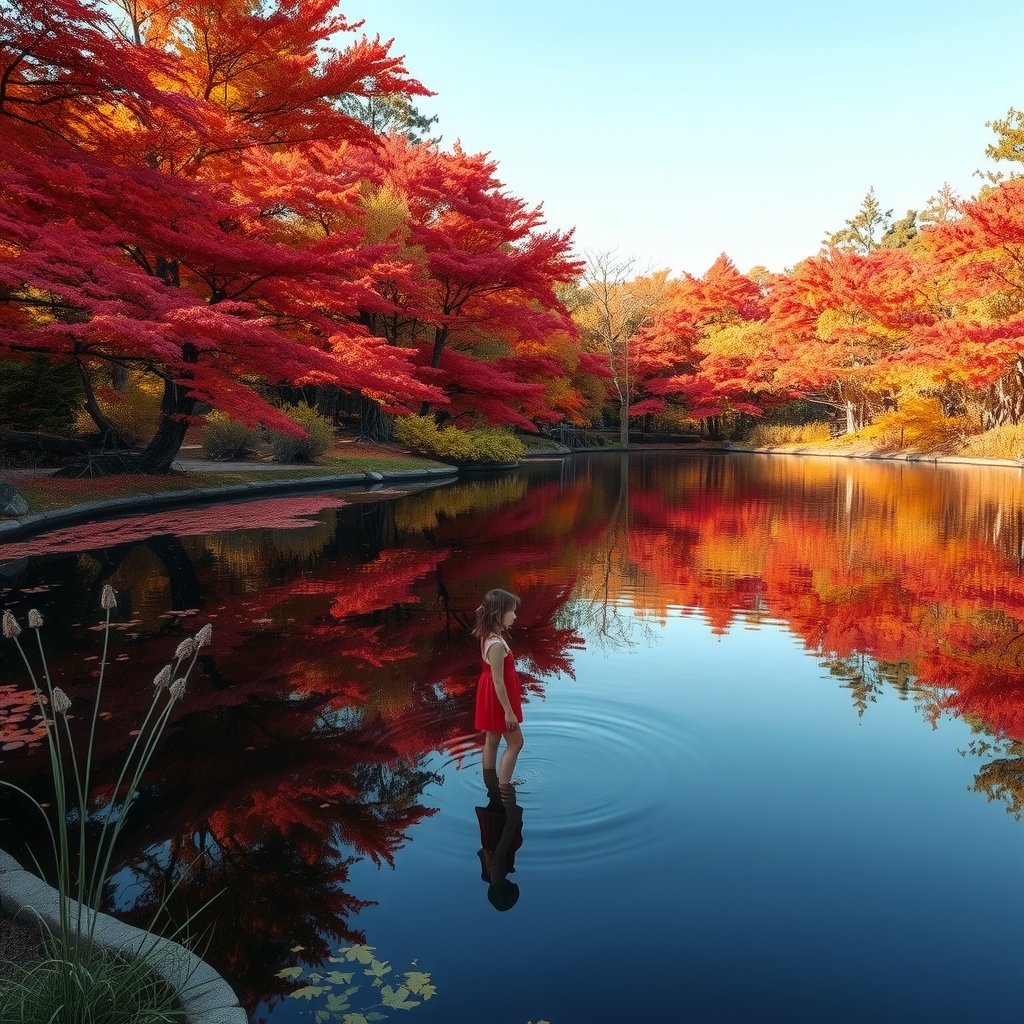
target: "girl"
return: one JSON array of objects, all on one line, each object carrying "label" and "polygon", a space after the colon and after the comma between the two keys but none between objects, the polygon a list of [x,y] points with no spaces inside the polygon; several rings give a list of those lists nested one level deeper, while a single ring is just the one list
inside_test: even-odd
[{"label": "girl", "polygon": [[488,591],[476,612],[476,623],[472,633],[481,641],[481,654],[485,665],[480,675],[476,697],[475,728],[485,732],[482,760],[484,771],[494,770],[500,738],[504,735],[506,747],[501,759],[498,780],[500,785],[508,786],[524,741],[519,724],[522,720],[520,687],[511,651],[503,635],[515,620],[519,597],[500,589]]}]

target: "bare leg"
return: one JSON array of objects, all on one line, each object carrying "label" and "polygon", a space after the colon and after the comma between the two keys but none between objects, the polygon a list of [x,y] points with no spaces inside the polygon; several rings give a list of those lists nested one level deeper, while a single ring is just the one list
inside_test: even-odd
[{"label": "bare leg", "polygon": [[497,751],[501,735],[499,732],[485,731],[485,738],[482,753],[482,766],[485,771],[490,770],[495,770],[496,764]]},{"label": "bare leg", "polygon": [[[506,748],[502,755],[498,774],[499,774],[499,785],[510,785],[518,756],[524,745],[521,727],[503,734],[506,742]],[[488,738],[492,734],[488,733]]]}]

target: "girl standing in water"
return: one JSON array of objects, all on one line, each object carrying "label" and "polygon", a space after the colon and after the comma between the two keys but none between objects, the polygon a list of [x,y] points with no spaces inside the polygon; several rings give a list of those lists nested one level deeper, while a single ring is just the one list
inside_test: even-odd
[{"label": "girl standing in water", "polygon": [[499,741],[503,735],[507,744],[498,771],[499,785],[508,786],[524,741],[519,724],[522,720],[520,687],[511,651],[505,638],[506,632],[515,620],[520,598],[504,590],[495,589],[488,592],[476,612],[476,623],[472,634],[480,639],[482,658],[485,664],[479,679],[476,699],[475,728],[485,732],[482,758],[484,771],[495,770]]}]

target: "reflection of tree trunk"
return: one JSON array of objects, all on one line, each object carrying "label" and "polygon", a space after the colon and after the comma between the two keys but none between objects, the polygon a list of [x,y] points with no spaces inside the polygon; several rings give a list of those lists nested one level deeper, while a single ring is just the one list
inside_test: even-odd
[{"label": "reflection of tree trunk", "polygon": [[[162,535],[147,539],[144,544],[158,559],[165,569],[171,593],[171,607],[175,610],[193,609],[202,607],[200,584],[191,559],[178,538],[170,535]],[[111,579],[131,551],[137,546],[134,542],[101,549],[90,554],[99,562],[102,568],[90,588],[90,606],[98,606],[102,589]],[[123,611],[130,612],[130,594],[118,598]]]},{"label": "reflection of tree trunk", "polygon": [[630,461],[628,455],[620,458],[619,498],[616,508],[616,522],[621,515],[628,543],[629,513],[629,483]]},{"label": "reflection of tree trunk", "polygon": [[439,563],[436,572],[438,595],[445,615],[445,636],[450,636],[452,619],[465,631],[471,631],[473,627],[466,614],[452,608],[450,601],[450,595],[444,579],[443,568]]},{"label": "reflection of tree trunk", "polygon": [[397,526],[395,520],[393,501],[381,501],[361,506],[362,521],[365,538],[374,557],[384,550],[397,545]]},{"label": "reflection of tree trunk", "polygon": [[175,610],[195,609],[202,607],[201,588],[193,563],[178,538],[169,534],[150,538],[145,542],[145,546],[154,553],[166,570],[171,592],[171,607]]}]

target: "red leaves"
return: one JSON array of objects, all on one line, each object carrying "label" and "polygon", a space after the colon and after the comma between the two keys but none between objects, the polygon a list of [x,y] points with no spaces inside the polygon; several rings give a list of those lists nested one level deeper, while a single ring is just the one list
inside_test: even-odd
[{"label": "red leaves", "polygon": [[687,276],[669,291],[666,301],[638,337],[638,374],[643,380],[646,397],[632,406],[632,415],[660,411],[665,396],[685,401],[689,416],[699,419],[731,411],[759,414],[774,388],[774,367],[761,325],[768,313],[759,285],[741,273],[723,253],[701,279]]},{"label": "red leaves", "polygon": [[[329,201],[334,216],[347,221],[346,231],[316,236],[295,221],[301,198],[327,193],[323,176],[300,154],[323,142],[341,148],[348,137],[372,144],[371,131],[340,111],[335,99],[346,92],[425,93],[379,40],[362,40],[346,51],[320,52],[326,37],[352,28],[323,0],[297,2],[264,11],[245,5],[175,4],[133,27],[135,46],[118,37],[112,22],[100,9],[66,0],[56,5],[23,4],[0,40],[0,58],[6,61],[7,87],[0,103],[0,279],[9,290],[0,325],[0,350],[74,355],[86,361],[113,360],[151,369],[184,386],[188,397],[208,402],[243,420],[278,424],[281,417],[238,378],[251,374],[276,382],[317,382],[372,394],[389,408],[443,397],[415,379],[407,351],[386,348],[358,324],[361,305],[379,302],[370,287],[382,248],[362,245],[353,183],[342,181]],[[287,148],[293,160],[274,161],[266,147]],[[195,39],[204,39],[202,51],[189,49]],[[24,129],[29,111],[35,132]]]}]

